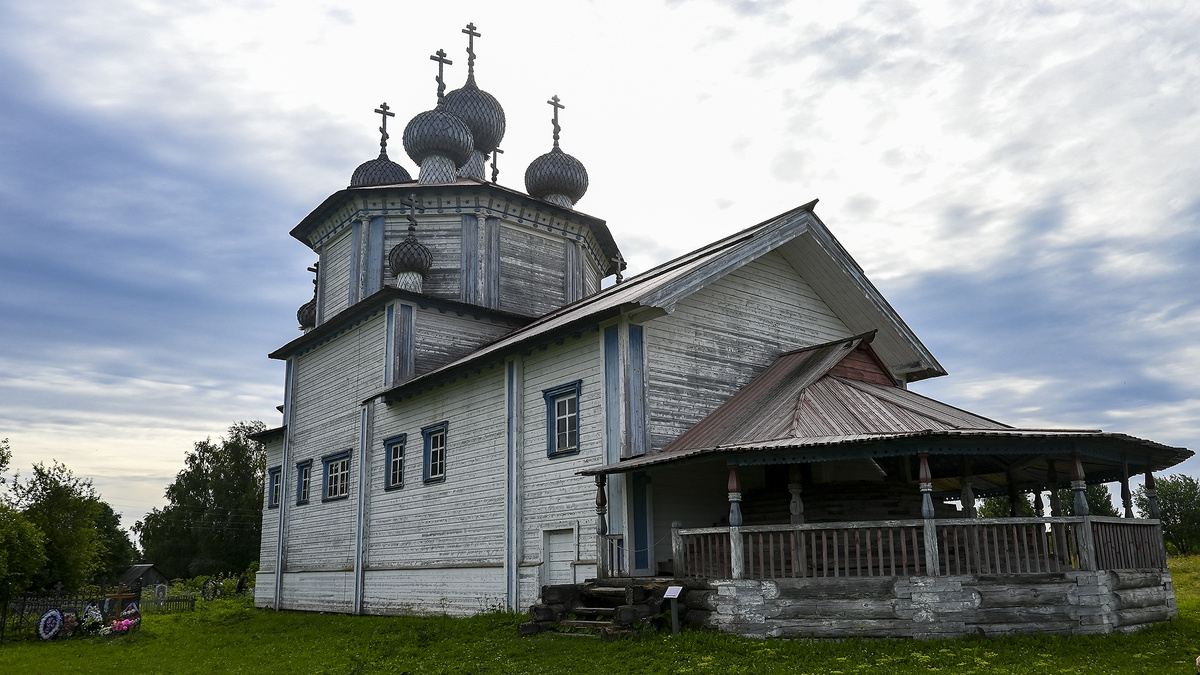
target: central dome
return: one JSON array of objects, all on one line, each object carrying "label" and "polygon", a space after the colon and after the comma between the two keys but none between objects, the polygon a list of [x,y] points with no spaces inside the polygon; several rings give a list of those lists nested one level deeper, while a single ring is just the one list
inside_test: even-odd
[{"label": "central dome", "polygon": [[409,156],[419,165],[430,155],[444,155],[454,161],[457,166],[462,166],[471,158],[474,142],[471,131],[459,117],[438,106],[438,108],[418,114],[406,126],[403,136],[403,145]]},{"label": "central dome", "polygon": [[453,91],[446,95],[443,107],[461,119],[470,130],[474,140],[474,148],[485,155],[494,151],[499,145],[505,133],[506,123],[504,110],[495,97],[478,87],[472,74],[463,87]]}]

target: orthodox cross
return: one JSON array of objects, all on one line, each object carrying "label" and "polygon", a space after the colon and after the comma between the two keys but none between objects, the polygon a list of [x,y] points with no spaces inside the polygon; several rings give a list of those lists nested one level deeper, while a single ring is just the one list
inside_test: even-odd
[{"label": "orthodox cross", "polygon": [[625,262],[621,253],[619,251],[616,257],[609,259],[614,263],[616,270],[616,283],[619,284],[623,282],[623,275],[622,270]]},{"label": "orthodox cross", "polygon": [[438,84],[438,103],[441,104],[444,100],[445,86],[443,76],[443,67],[446,65],[453,65],[452,61],[446,58],[446,53],[440,48],[435,54],[430,56],[431,60],[438,62],[439,65],[436,80]]},{"label": "orthodox cross", "polygon": [[386,130],[387,117],[395,117],[395,113],[389,111],[389,107],[386,102],[380,104],[380,107],[373,111],[382,116],[382,126],[378,129],[381,133],[381,155],[386,155],[386,146],[389,135]]},{"label": "orthodox cross", "polygon": [[491,166],[492,172],[492,178],[491,182],[496,183],[498,178],[497,157],[498,154],[503,154],[503,150],[496,148],[493,151]]},{"label": "orthodox cross", "polygon": [[555,95],[546,102],[554,107],[554,116],[552,121],[553,125],[553,148],[559,148],[559,137],[561,129],[558,119],[558,111],[561,109],[566,109],[564,105],[560,103],[560,99]]},{"label": "orthodox cross", "polygon": [[415,193],[411,193],[408,199],[402,199],[401,204],[409,208],[407,216],[408,222],[408,230],[410,234],[415,234],[417,223],[415,216],[417,208],[420,208],[421,202]]},{"label": "orthodox cross", "polygon": [[306,269],[314,274],[314,278],[312,282],[314,286],[314,297],[317,292],[317,283],[318,285],[317,277],[319,274],[319,262],[317,262],[312,266]]},{"label": "orthodox cross", "polygon": [[472,23],[468,23],[466,27],[461,32],[468,35],[469,42],[467,51],[468,55],[468,75],[469,77],[473,75],[473,68],[475,60],[475,54],[473,50],[473,41],[474,37],[481,37],[481,33],[475,32],[476,28]]}]

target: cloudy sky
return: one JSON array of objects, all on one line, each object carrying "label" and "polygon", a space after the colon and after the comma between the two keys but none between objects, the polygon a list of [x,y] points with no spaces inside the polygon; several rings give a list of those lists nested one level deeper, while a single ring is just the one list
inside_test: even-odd
[{"label": "cloudy sky", "polygon": [[[295,309],[311,297],[311,253],[286,232],[378,151],[376,105],[387,100],[401,124],[435,102],[433,51],[443,47],[455,61],[446,78],[454,88],[465,78],[465,22],[479,27],[477,79],[508,111],[499,183],[522,190],[524,167],[550,146],[549,95],[564,100],[562,147],[587,165],[592,185],[578,209],[606,219],[635,272],[818,197],[820,216],[951,374],[916,390],[1014,425],[1103,428],[1200,450],[1200,97],[1200,10],[1186,2],[819,2],[675,0],[421,3],[395,2],[76,0],[41,3],[0,0],[0,437],[9,437],[17,469],[54,458],[89,477],[130,525],[157,504],[195,440],[220,436],[233,421],[257,419],[278,425],[283,371],[264,355],[296,336]],[[416,173],[393,134],[392,157]],[[1200,475],[1200,459],[1177,469]]]}]

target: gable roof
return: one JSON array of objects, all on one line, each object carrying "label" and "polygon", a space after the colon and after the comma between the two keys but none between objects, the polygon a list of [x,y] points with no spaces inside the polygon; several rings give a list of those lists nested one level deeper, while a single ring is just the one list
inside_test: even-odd
[{"label": "gable roof", "polygon": [[[873,314],[867,330],[878,329],[877,340],[885,342],[892,358],[884,358],[891,370],[906,374],[910,381],[945,374],[942,367],[868,280],[813,213],[816,200],[677,258],[581,300],[547,314],[503,338],[463,358],[371,397],[392,400],[416,393],[520,349],[548,342],[619,314],[624,308],[641,307],[671,312],[677,302],[719,278],[734,271],[773,250],[790,245],[793,258],[801,254],[814,259],[826,256],[832,269],[842,270],[821,284],[827,288],[821,295],[839,313],[839,306],[851,315]],[[807,270],[796,267],[809,280]],[[864,296],[861,302],[852,300],[853,296]]]},{"label": "gable roof", "polygon": [[[1122,461],[1161,470],[1189,458],[1193,452],[1126,435],[1090,430],[1052,429],[1018,429],[891,384],[881,384],[878,379],[884,372],[870,368],[873,332],[783,354],[747,386],[659,452],[579,472],[586,475],[625,472],[677,461],[724,455],[731,464],[791,463],[910,454],[997,454],[1008,455],[1083,452],[1092,458],[1094,477],[1112,481]],[[990,478],[977,486],[981,494],[1005,483],[1003,478]],[[851,367],[842,367],[849,360],[856,361]]]}]

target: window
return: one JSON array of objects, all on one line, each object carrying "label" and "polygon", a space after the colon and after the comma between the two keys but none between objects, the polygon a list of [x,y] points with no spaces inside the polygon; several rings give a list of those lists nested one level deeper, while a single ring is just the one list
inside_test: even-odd
[{"label": "window", "polygon": [[268,470],[267,491],[268,489],[268,508],[278,508],[280,504],[281,494],[281,467],[275,467]]},{"label": "window", "polygon": [[426,483],[438,482],[445,479],[446,463],[446,444],[447,422],[441,423],[425,427],[421,430],[424,441],[424,479]]},{"label": "window", "polygon": [[581,389],[581,379],[577,381],[542,391],[547,407],[547,453],[550,457],[577,453],[579,449],[579,401]]},{"label": "window", "polygon": [[403,434],[384,440],[384,481],[385,489],[394,489],[402,487],[404,474],[404,454],[406,435]]},{"label": "window", "polygon": [[308,503],[310,486],[311,470],[312,463],[311,459],[297,464],[297,479],[296,502],[298,505]]},{"label": "window", "polygon": [[350,450],[346,450],[337,454],[324,457],[324,472],[323,501],[327,501],[348,498],[349,489]]}]

